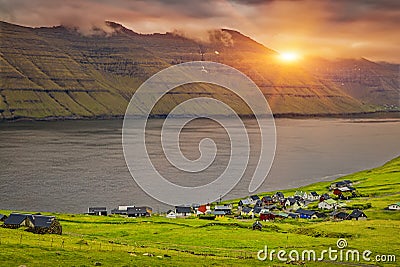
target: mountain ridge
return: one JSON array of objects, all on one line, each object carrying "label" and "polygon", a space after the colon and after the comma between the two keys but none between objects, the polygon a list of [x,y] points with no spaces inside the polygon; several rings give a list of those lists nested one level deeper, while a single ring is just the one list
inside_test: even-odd
[{"label": "mountain ridge", "polygon": [[[369,61],[359,62],[353,60],[336,63],[321,60],[313,62],[306,67],[283,65],[276,60],[277,52],[270,49],[235,30],[223,29],[209,32],[209,41],[201,42],[174,33],[139,34],[115,22],[105,22],[115,31],[107,32],[97,29],[93,35],[84,35],[73,29],[62,26],[33,28],[1,22],[0,59],[2,68],[0,74],[0,120],[33,119],[118,117],[123,115],[130,98],[141,83],[154,74],[167,67],[184,62],[204,60],[220,62],[236,68],[254,80],[266,97],[274,113],[284,115],[330,115],[364,113],[399,109],[396,100],[398,86],[395,68],[391,65],[386,65]],[[226,102],[239,114],[246,116],[251,113],[241,100],[231,92],[209,85],[203,84],[198,86],[188,85],[173,89],[175,93],[166,95],[153,111],[153,116],[162,116],[168,113],[173,107],[195,95],[207,95]],[[360,70],[347,71],[357,63]],[[336,66],[342,66],[340,72]]]}]

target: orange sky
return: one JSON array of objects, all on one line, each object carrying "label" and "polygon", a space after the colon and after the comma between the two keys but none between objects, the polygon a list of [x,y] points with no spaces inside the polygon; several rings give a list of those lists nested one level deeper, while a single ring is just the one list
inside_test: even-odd
[{"label": "orange sky", "polygon": [[400,23],[400,0],[338,0],[334,1],[314,0],[214,0],[189,1],[177,0],[130,1],[126,0],[103,0],[99,1],[89,0],[84,1],[38,0],[27,1],[17,0],[1,0],[0,17],[3,21],[30,26],[52,26],[61,24],[80,27],[83,33],[95,25],[99,26],[106,20],[118,22],[137,32],[148,33],[178,30],[195,37],[205,34],[208,29],[225,28],[235,29],[277,51],[296,51],[301,54],[325,57],[365,57],[372,60],[383,60],[391,62],[400,62],[400,35],[398,30]]}]

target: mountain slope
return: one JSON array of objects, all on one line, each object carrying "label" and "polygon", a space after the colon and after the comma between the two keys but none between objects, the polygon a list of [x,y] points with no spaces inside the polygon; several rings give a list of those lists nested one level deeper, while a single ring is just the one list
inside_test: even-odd
[{"label": "mountain slope", "polygon": [[[369,104],[383,105],[394,96],[382,91],[382,102],[370,101],[362,95],[362,87],[351,84],[344,88],[333,79],[300,66],[284,66],[275,60],[277,53],[235,31],[229,30],[217,30],[210,33],[209,42],[201,43],[172,33],[143,35],[133,32],[116,23],[107,22],[107,26],[114,31],[111,35],[99,30],[96,35],[83,36],[76,30],[60,26],[49,28],[29,28],[0,22],[0,65],[0,119],[37,118],[51,118],[56,117],[71,118],[116,116],[123,115],[130,98],[141,83],[157,72],[171,65],[194,60],[209,60],[224,63],[241,70],[256,82],[268,100],[274,113],[289,114],[328,114],[349,113],[373,111],[377,108]],[[197,86],[185,86],[175,89],[173,94],[168,94],[152,113],[156,115],[166,114],[177,104],[196,95],[205,94],[232,104],[239,114],[249,114],[249,110],[238,97],[223,89],[204,84]],[[393,72],[387,67],[388,85],[397,86],[391,77]]]}]

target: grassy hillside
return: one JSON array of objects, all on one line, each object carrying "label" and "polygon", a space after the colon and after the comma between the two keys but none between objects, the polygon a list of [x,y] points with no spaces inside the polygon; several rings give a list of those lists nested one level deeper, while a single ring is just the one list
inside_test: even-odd
[{"label": "grassy hillside", "polygon": [[[96,35],[84,36],[74,30],[59,26],[50,28],[29,28],[0,22],[0,119],[37,118],[45,118],[62,117],[66,118],[105,117],[123,115],[129,100],[140,84],[155,73],[171,65],[196,60],[208,60],[228,64],[242,71],[255,81],[268,100],[274,113],[285,114],[333,114],[367,112],[389,108],[398,109],[395,94],[398,87],[396,70],[392,65],[377,64],[367,61],[363,63],[362,68],[368,71],[367,79],[361,78],[342,83],[341,76],[348,75],[351,62],[345,66],[339,64],[321,61],[316,69],[312,65],[306,67],[301,64],[283,64],[276,59],[277,53],[269,49],[236,31],[228,30],[221,30],[210,33],[210,42],[200,43],[171,33],[146,35],[138,34],[117,24],[108,22],[108,26],[115,31],[110,35],[100,32]],[[222,97],[226,102],[235,104],[240,114],[249,114],[248,110],[243,103],[237,105],[239,100],[233,94],[208,85],[200,85],[196,87],[207,96]],[[180,89],[178,93],[166,95],[153,115],[161,115],[167,113],[171,103],[179,103],[193,96],[193,88]],[[373,84],[367,84],[371,78]],[[329,73],[319,71],[321,68]]]},{"label": "grassy hillside", "polygon": [[[355,187],[365,196],[351,201],[353,203],[371,203],[371,208],[364,210],[368,217],[367,221],[346,221],[287,219],[281,221],[263,222],[263,231],[251,231],[252,220],[243,220],[224,218],[213,221],[201,220],[196,218],[180,219],[169,219],[158,216],[136,219],[117,217],[96,217],[83,215],[55,214],[63,226],[63,235],[35,235],[20,229],[16,230],[0,228],[0,236],[1,266],[16,266],[20,265],[33,266],[53,265],[66,266],[155,266],[270,266],[287,266],[275,258],[273,263],[256,260],[256,253],[267,245],[271,249],[313,249],[318,252],[331,247],[335,249],[337,238],[347,238],[348,249],[369,250],[375,254],[396,255],[399,261],[400,241],[397,234],[400,229],[400,212],[383,210],[387,205],[400,201],[400,156],[381,167],[356,173],[339,179],[349,179],[355,181]],[[326,192],[330,182],[323,182],[299,188],[306,191],[315,190],[321,193]],[[354,262],[307,262],[306,266],[319,266],[350,265],[354,266]],[[396,263],[365,262],[361,263],[382,266],[397,266]],[[283,191],[287,194],[294,193],[294,189]],[[10,211],[0,211],[6,214]]]}]

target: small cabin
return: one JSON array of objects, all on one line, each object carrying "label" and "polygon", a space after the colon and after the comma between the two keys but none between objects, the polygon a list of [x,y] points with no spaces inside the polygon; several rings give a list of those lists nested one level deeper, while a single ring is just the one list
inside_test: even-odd
[{"label": "small cabin", "polygon": [[331,199],[326,199],[328,200],[325,200],[321,202],[319,202],[318,207],[320,209],[324,209],[329,210],[336,209],[337,205],[337,202],[335,200]]},{"label": "small cabin", "polygon": [[152,209],[148,207],[127,207],[127,213],[128,217],[150,217],[152,212]]},{"label": "small cabin", "polygon": [[54,216],[33,215],[32,214],[33,226],[34,227],[29,227],[28,231],[32,232],[36,234],[57,234],[61,235],[62,233],[62,227],[60,223],[57,221],[55,216]]},{"label": "small cabin", "polygon": [[28,231],[37,234],[62,234],[62,228],[61,224],[57,221],[55,216],[34,215],[30,214],[24,214],[12,213],[4,222],[3,227],[14,229],[21,227],[28,227]]},{"label": "small cabin", "polygon": [[315,219],[319,218],[317,211],[301,209],[299,209],[295,212],[298,213],[300,218],[309,219]]},{"label": "small cabin", "polygon": [[367,217],[363,211],[356,209],[352,211],[352,213],[348,215],[346,219],[351,220],[366,220],[367,218]]},{"label": "small cabin", "polygon": [[333,218],[333,219],[340,220],[345,220],[348,216],[349,214],[343,211],[335,211],[330,214]]},{"label": "small cabin", "polygon": [[388,206],[388,210],[393,210],[400,211],[400,202],[398,202],[393,204],[392,204]]},{"label": "small cabin", "polygon": [[283,193],[281,192],[276,192],[272,197],[275,203],[276,202],[282,202],[280,201],[284,200],[285,197]]},{"label": "small cabin", "polygon": [[111,212],[111,214],[124,215],[128,215],[128,208],[132,208],[136,206],[133,205],[119,205],[116,209],[112,209]]},{"label": "small cabin", "polygon": [[214,210],[216,211],[220,211],[224,212],[224,215],[228,215],[232,214],[232,205],[218,205],[220,206],[215,206]]},{"label": "small cabin", "polygon": [[33,215],[27,214],[12,213],[8,218],[4,220],[4,222],[3,227],[8,228],[14,229],[25,226],[26,227],[33,227],[32,219],[30,217]]},{"label": "small cabin", "polygon": [[88,210],[88,214],[91,215],[103,216],[107,216],[107,208],[105,207],[89,207]]},{"label": "small cabin", "polygon": [[192,215],[192,208],[189,206],[177,206],[176,205],[175,210],[176,217],[186,217]]},{"label": "small cabin", "polygon": [[261,221],[265,221],[274,220],[276,216],[275,215],[274,213],[270,212],[264,212],[266,213],[261,213],[260,215],[260,219]]},{"label": "small cabin", "polygon": [[169,210],[168,212],[167,210],[166,218],[175,219],[176,219],[176,215],[175,211],[171,210]]},{"label": "small cabin", "polygon": [[257,230],[261,231],[262,230],[262,226],[261,222],[257,221],[255,222],[254,222],[252,226],[252,230]]}]

